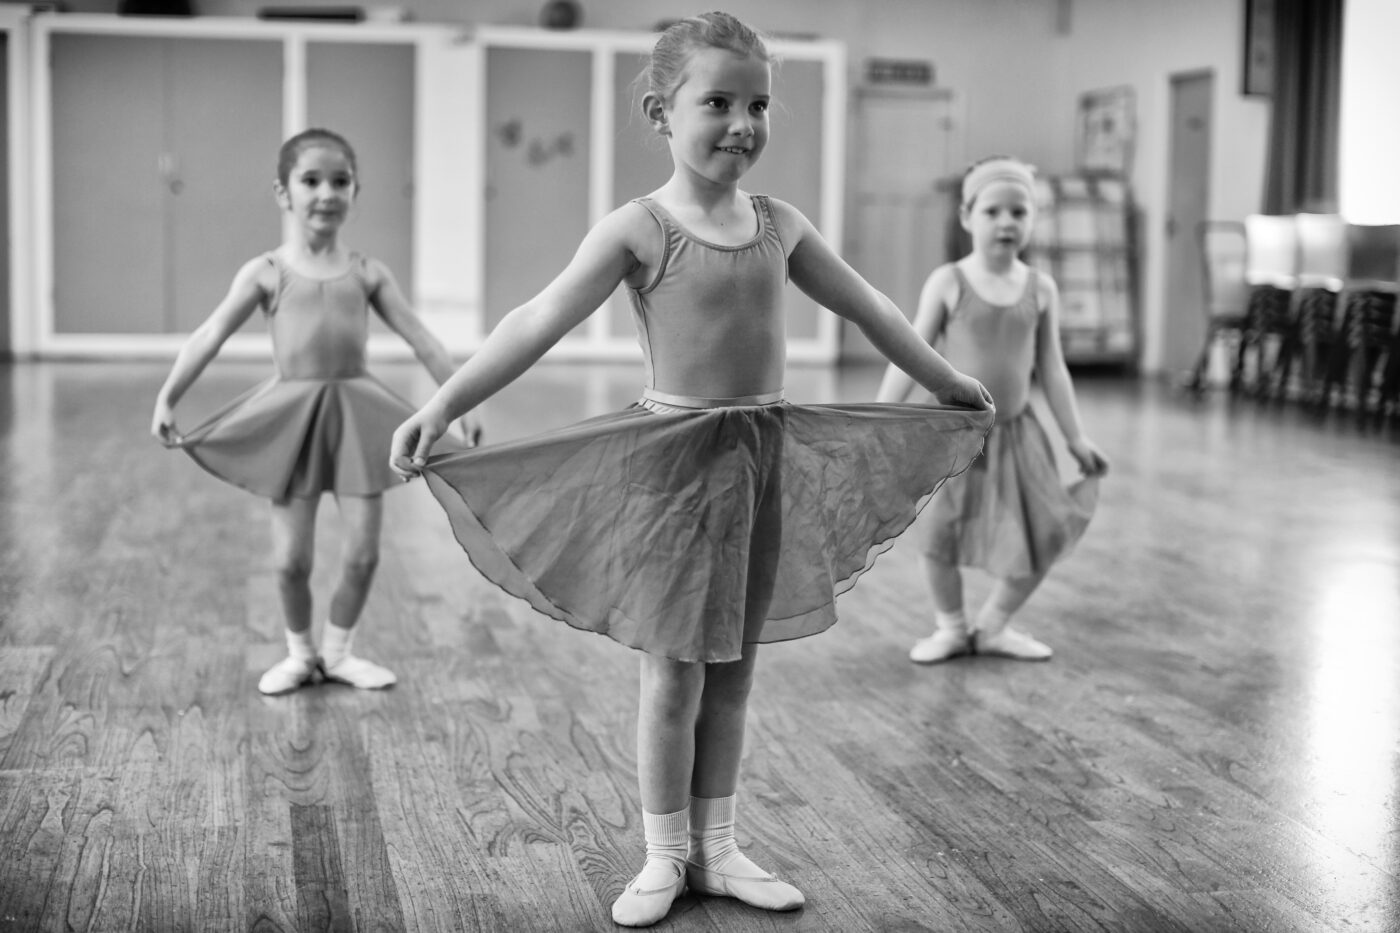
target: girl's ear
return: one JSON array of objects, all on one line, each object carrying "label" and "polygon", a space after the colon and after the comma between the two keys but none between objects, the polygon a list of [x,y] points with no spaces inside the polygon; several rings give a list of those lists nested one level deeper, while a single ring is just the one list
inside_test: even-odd
[{"label": "girl's ear", "polygon": [[284,209],[290,209],[290,203],[289,195],[286,188],[279,179],[273,182],[273,189],[274,197],[278,206]]},{"label": "girl's ear", "polygon": [[964,204],[959,207],[959,218],[961,227],[966,231],[970,233],[971,211],[972,204]]},{"label": "girl's ear", "polygon": [[663,136],[669,136],[670,132],[665,110],[665,105],[661,98],[652,92],[648,92],[644,97],[642,103],[642,109],[646,118],[656,132]]}]

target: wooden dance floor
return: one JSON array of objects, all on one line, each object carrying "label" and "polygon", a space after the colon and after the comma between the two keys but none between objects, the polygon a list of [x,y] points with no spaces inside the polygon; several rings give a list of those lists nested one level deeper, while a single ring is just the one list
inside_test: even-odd
[{"label": "wooden dance floor", "polygon": [[[770,916],[729,900],[685,896],[657,929],[669,931],[1351,933],[1400,930],[1400,436],[1218,395],[1195,401],[1157,383],[1079,375],[1080,404],[1091,434],[1114,460],[1094,525],[1026,608],[1020,623],[1058,651],[1046,665],[976,658],[923,668],[906,660],[911,642],[929,630],[929,607],[910,540],[901,540],[841,603],[842,621],[825,635],[762,650],[741,785],[738,835],[748,854],[807,893],[805,910]],[[270,563],[267,508],[148,438],[151,406],[165,363],[0,365],[0,511],[0,931],[609,931],[609,906],[643,859],[634,747],[637,659],[627,648],[540,617],[486,584],[465,560],[422,482],[389,494],[381,565],[356,648],[399,673],[398,687],[378,694],[322,685],[279,699],[257,694],[257,675],[285,652]],[[486,412],[489,439],[525,435],[626,404],[638,391],[640,368],[550,365],[509,388]],[[788,396],[797,402],[869,399],[880,373],[793,369]],[[267,364],[216,363],[181,410],[183,426],[268,373]],[[321,511],[316,588],[323,607],[338,543],[337,512],[328,498]],[[431,388],[415,366],[386,363],[375,372],[419,402]]]}]

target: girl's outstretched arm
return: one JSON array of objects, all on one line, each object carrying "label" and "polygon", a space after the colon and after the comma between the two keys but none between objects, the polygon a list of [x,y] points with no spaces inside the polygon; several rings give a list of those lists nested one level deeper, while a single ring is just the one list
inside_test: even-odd
[{"label": "girl's outstretched arm", "polygon": [[943,403],[978,409],[991,409],[993,405],[990,395],[980,383],[956,370],[922,338],[894,303],[868,283],[831,248],[807,219],[793,207],[775,199],[774,204],[785,242],[792,244],[788,262],[790,279],[805,293],[840,316],[854,323],[889,361],[935,395]]},{"label": "girl's outstretched arm", "polygon": [[188,389],[217,354],[228,337],[238,330],[263,300],[266,293],[261,279],[271,267],[265,260],[260,258],[248,261],[236,274],[227,294],[207,319],[192,332],[180,349],[170,372],[158,393],[151,425],[151,435],[163,442],[174,441],[177,436],[174,419],[174,408]]},{"label": "girl's outstretched arm", "polygon": [[1084,434],[1078,411],[1071,377],[1064,359],[1060,336],[1058,288],[1049,276],[1039,275],[1038,289],[1045,311],[1041,314],[1037,330],[1037,365],[1047,403],[1065,439],[1068,448],[1086,475],[1100,475],[1107,471],[1109,464],[1107,458]]},{"label": "girl's outstretched arm", "polygon": [[599,307],[635,267],[636,212],[645,209],[628,204],[607,216],[588,232],[569,265],[535,297],[508,313],[486,338],[479,350],[445,381],[429,402],[395,431],[391,452],[391,467],[405,479],[419,474],[434,443],[441,437],[450,421],[475,407],[518,377],[566,334]]},{"label": "girl's outstretched arm", "polygon": [[[956,287],[951,264],[937,267],[927,278],[921,291],[918,307],[913,324],[915,330],[928,344],[933,345],[942,329],[947,312],[948,302],[947,296],[949,287]],[[915,385],[914,380],[902,370],[892,364],[886,370],[876,398],[879,403],[898,403],[906,401]]]},{"label": "girl's outstretched arm", "polygon": [[[439,386],[452,376],[455,368],[448,352],[443,344],[428,328],[414,311],[389,268],[379,260],[369,260],[369,270],[373,286],[370,302],[385,324],[405,341]],[[468,412],[462,419],[461,427],[469,443],[474,446],[480,436],[481,425],[475,412]]]}]

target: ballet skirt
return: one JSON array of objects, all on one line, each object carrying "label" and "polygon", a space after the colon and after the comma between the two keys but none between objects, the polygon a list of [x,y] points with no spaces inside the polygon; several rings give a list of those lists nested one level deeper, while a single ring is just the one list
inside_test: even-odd
[{"label": "ballet skirt", "polygon": [[350,496],[372,496],[403,484],[388,464],[393,431],[417,410],[366,370],[370,286],[364,257],[354,255],[347,273],[323,280],[300,274],[271,252],[263,257],[277,269],[280,285],[265,307],[277,373],[223,406],[205,421],[172,442],[212,475],[253,493],[279,502],[291,497],[314,497],[326,492]]},{"label": "ballet skirt", "polygon": [[1070,552],[1083,535],[1098,505],[1099,478],[1087,475],[1067,485],[1063,480],[1048,436],[1030,405],[1017,416],[997,423],[988,436],[982,455],[968,470],[946,482],[920,520],[916,532],[924,553],[946,564],[979,568],[999,578],[1023,578],[1041,575]]},{"label": "ballet skirt", "polygon": [[[651,286],[633,291],[633,308],[647,370],[640,400],[624,409],[513,442],[430,456],[423,472],[462,549],[484,577],[544,615],[653,655],[684,661],[738,661],[746,643],[777,643],[821,633],[837,621],[836,602],[911,523],[944,478],[968,469],[992,423],[993,413],[929,404],[800,405],[786,402],[780,390],[736,398],[692,397],[657,389],[662,377],[687,365],[675,356],[718,331],[743,359],[742,367],[761,365],[781,337],[781,290],[786,280],[786,257],[767,200],[755,196],[761,228],[752,244],[720,248],[691,236],[659,206],[646,202],[665,238],[665,262]],[[718,366],[733,363],[710,352],[702,357]],[[673,293],[659,286],[679,281]]]}]

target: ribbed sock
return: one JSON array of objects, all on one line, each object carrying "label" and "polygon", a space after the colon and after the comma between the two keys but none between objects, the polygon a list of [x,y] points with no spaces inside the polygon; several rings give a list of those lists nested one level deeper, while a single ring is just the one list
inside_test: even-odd
[{"label": "ribbed sock", "polygon": [[328,622],[324,628],[322,640],[322,659],[327,667],[332,667],[349,655],[355,629],[343,629]]},{"label": "ribbed sock", "polygon": [[289,656],[300,661],[310,661],[316,658],[316,648],[310,627],[300,633],[289,630],[285,632]]},{"label": "ribbed sock", "polygon": [[736,795],[720,798],[691,798],[690,811],[690,848],[689,861],[699,866],[734,876],[748,878],[765,878],[770,876],[739,851],[734,833],[735,825]]},{"label": "ribbed sock", "polygon": [[672,813],[655,814],[643,810],[643,824],[647,856],[645,865],[636,880],[636,886],[644,890],[659,888],[674,882],[678,875],[684,873],[688,848],[689,809],[683,809]]},{"label": "ribbed sock", "polygon": [[935,610],[934,615],[935,623],[937,631],[947,631],[967,635],[969,628],[964,609],[959,609],[952,612],[944,612]]},{"label": "ribbed sock", "polygon": [[1001,632],[1009,622],[1011,614],[989,601],[981,609],[978,614],[976,627],[978,632],[988,635],[995,635]]}]

